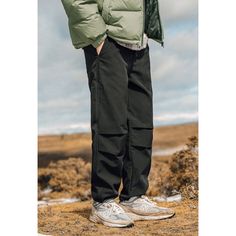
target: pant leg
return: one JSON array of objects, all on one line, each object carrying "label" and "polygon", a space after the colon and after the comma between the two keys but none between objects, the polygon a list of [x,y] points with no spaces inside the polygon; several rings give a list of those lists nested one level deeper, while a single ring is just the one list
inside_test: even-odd
[{"label": "pant leg", "polygon": [[127,145],[127,151],[123,165],[123,189],[120,196],[120,200],[126,200],[133,196],[136,196],[145,194],[148,188],[148,176],[150,171],[152,151],[153,129],[153,101],[151,77],[149,51],[149,47],[135,53],[131,62],[129,73],[128,96],[128,121],[129,133]]},{"label": "pant leg", "polygon": [[127,124],[128,110],[128,84],[127,67],[122,58],[118,50],[115,46],[113,40],[107,38],[99,55],[97,55],[96,50],[91,45],[85,48],[84,49],[87,72],[89,80],[89,86],[91,94],[91,120],[92,142],[92,171],[91,186],[92,198],[96,201],[101,202],[109,198],[114,198],[118,196],[118,190],[121,182],[123,163],[123,159],[126,152],[126,147],[128,128]]}]

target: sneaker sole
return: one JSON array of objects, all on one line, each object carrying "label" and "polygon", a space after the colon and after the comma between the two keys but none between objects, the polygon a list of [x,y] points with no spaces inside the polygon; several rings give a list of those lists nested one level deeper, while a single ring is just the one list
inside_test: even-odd
[{"label": "sneaker sole", "polygon": [[97,223],[102,224],[109,227],[116,227],[120,228],[131,227],[135,225],[132,223],[124,224],[120,224],[108,222],[103,220],[97,216],[95,215],[90,215],[89,220],[94,223]]},{"label": "sneaker sole", "polygon": [[151,220],[161,220],[170,218],[174,216],[176,214],[174,213],[164,215],[156,216],[149,216],[139,215],[134,213],[128,212],[125,213],[134,221],[138,221]]}]

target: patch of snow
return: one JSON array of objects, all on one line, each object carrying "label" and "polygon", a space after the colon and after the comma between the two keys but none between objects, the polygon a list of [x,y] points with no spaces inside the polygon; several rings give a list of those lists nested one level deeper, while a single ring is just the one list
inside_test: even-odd
[{"label": "patch of snow", "polygon": [[182,198],[181,194],[177,194],[169,197],[163,196],[158,196],[151,198],[154,200],[160,202],[179,202],[183,199]]},{"label": "patch of snow", "polygon": [[78,198],[60,198],[62,199],[58,199],[44,200],[38,201],[38,206],[41,207],[50,205],[54,205],[65,204],[77,202],[82,201]]}]

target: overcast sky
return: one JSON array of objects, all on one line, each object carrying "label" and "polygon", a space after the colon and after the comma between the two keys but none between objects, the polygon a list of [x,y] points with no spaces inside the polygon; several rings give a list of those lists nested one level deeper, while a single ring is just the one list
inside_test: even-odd
[{"label": "overcast sky", "polygon": [[[83,51],[74,49],[70,39],[68,28],[67,18],[60,0],[39,0],[39,76],[39,133],[64,133],[85,131],[89,131],[90,112],[89,107],[89,92]],[[197,120],[197,100],[198,86],[197,82],[198,38],[198,24],[197,20],[198,12],[198,5],[197,0],[159,0],[165,38],[165,47],[163,48],[153,40],[149,40],[150,49],[151,65],[154,99],[154,119],[155,125],[161,125],[188,122]]]}]

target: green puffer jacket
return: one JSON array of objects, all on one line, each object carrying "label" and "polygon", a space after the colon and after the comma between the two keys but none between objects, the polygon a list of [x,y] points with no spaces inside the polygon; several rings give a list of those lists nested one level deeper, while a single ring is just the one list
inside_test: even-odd
[{"label": "green puffer jacket", "polygon": [[163,30],[160,17],[158,0],[61,0],[68,17],[69,28],[72,41],[73,44],[76,49],[82,48],[90,44],[92,44],[95,48],[108,36],[120,42],[136,44],[142,42],[142,38],[144,31],[148,37],[162,44],[163,46]]}]

